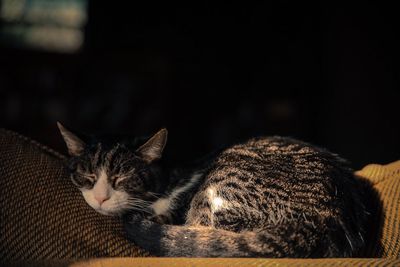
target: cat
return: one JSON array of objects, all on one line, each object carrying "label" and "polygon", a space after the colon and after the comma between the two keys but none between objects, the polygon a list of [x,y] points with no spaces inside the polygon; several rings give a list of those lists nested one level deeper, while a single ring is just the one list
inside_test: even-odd
[{"label": "cat", "polygon": [[127,238],[156,256],[187,257],[292,257],[306,258],[327,257],[350,257],[359,256],[365,246],[364,239],[368,212],[365,207],[362,186],[354,177],[347,161],[328,151],[291,138],[275,136],[254,138],[242,143],[221,150],[206,158],[187,166],[173,168],[165,165],[162,155],[167,141],[167,129],[162,129],[150,138],[139,138],[88,136],[75,133],[58,123],[59,130],[67,146],[70,157],[67,164],[73,184],[80,189],[86,202],[98,212],[107,215],[124,217]]}]

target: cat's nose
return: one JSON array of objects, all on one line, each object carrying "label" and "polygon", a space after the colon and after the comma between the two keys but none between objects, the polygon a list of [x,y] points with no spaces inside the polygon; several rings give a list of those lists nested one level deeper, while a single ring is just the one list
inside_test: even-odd
[{"label": "cat's nose", "polygon": [[107,196],[96,196],[94,197],[99,204],[100,205],[101,205],[110,198]]}]

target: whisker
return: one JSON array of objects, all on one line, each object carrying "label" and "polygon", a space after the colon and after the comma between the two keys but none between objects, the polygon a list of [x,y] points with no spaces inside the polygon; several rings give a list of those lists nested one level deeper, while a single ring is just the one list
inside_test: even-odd
[{"label": "whisker", "polygon": [[146,203],[133,201],[126,201],[125,203],[132,205],[142,206],[146,207],[144,206],[151,206],[151,205],[150,203]]},{"label": "whisker", "polygon": [[126,200],[134,202],[147,204],[150,205],[154,202],[152,201],[148,201],[135,198],[129,198]]},{"label": "whisker", "polygon": [[145,209],[137,207],[130,207],[131,210],[140,211],[145,213],[152,214],[152,213],[149,209]]},{"label": "whisker", "polygon": [[152,192],[151,193],[150,191],[146,193],[150,195],[158,198],[162,196],[164,194]]}]

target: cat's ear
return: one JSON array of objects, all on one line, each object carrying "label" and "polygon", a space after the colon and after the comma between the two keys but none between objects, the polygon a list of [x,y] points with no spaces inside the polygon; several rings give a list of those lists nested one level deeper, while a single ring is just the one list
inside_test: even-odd
[{"label": "cat's ear", "polygon": [[57,125],[64,140],[67,146],[69,154],[72,156],[78,156],[82,154],[86,145],[84,141],[75,134],[71,132],[71,131],[67,129],[59,122],[57,122]]},{"label": "cat's ear", "polygon": [[161,158],[163,150],[165,146],[166,145],[168,132],[165,128],[163,128],[150,138],[147,142],[137,149],[137,151],[141,156],[147,163],[150,163]]}]

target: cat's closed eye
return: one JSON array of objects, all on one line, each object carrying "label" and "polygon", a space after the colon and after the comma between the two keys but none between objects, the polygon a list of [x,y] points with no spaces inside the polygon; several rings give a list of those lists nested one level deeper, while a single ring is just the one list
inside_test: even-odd
[{"label": "cat's closed eye", "polygon": [[112,182],[112,187],[116,188],[114,187],[118,186],[119,183],[127,178],[128,178],[128,176],[120,175],[114,175],[111,180]]},{"label": "cat's closed eye", "polygon": [[82,174],[80,175],[91,183],[93,184],[96,180],[96,175],[94,174]]},{"label": "cat's closed eye", "polygon": [[78,187],[80,188],[84,188],[89,189],[93,187],[96,182],[96,176],[93,174],[88,173],[76,172],[75,174],[71,175],[72,182]]}]

